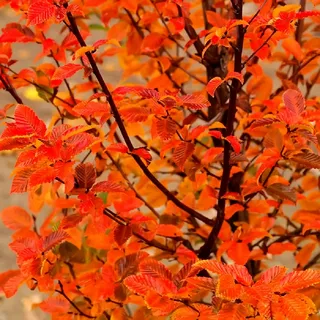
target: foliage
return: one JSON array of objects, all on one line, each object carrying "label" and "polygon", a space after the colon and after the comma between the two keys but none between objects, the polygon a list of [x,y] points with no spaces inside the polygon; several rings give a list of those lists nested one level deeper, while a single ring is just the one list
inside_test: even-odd
[{"label": "foliage", "polygon": [[[318,1],[301,1],[301,5],[268,0],[251,2],[242,0],[220,1],[156,0],[1,0],[1,9],[14,12],[12,21],[3,28],[0,37],[1,88],[11,95],[12,104],[2,106],[0,115],[5,126],[0,139],[0,151],[18,152],[10,193],[29,193],[29,209],[13,206],[3,209],[1,216],[3,224],[13,231],[10,247],[17,256],[17,269],[0,273],[0,290],[8,298],[13,296],[22,284],[47,294],[47,298],[37,306],[57,320],[86,319],[171,319],[176,320],[203,319],[316,319],[320,306],[320,254],[319,183],[316,169],[320,168],[319,144],[320,118],[320,99],[315,92],[320,82],[320,54]],[[33,90],[46,107],[52,106],[52,119],[47,123],[39,118],[31,102],[25,102],[24,89]],[[22,43],[29,52],[39,48],[34,63],[19,70],[15,47]],[[122,75],[120,83],[106,84],[106,67],[119,59]],[[284,266],[274,266],[282,253],[294,261],[290,271]],[[248,15],[242,12],[249,6],[256,9]],[[51,208],[46,217],[45,208]]]}]

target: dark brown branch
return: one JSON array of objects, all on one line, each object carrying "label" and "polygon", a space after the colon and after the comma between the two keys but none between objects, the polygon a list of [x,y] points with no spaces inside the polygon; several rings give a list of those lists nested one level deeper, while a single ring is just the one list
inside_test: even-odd
[{"label": "dark brown branch", "polygon": [[[229,182],[231,169],[230,158],[231,147],[229,143],[225,142],[224,147],[223,172],[221,182],[218,199],[217,211],[217,215],[214,226],[211,231],[205,243],[200,249],[198,256],[201,259],[205,259],[209,257],[215,245],[215,242],[221,229],[224,220],[226,201],[223,197],[227,191]],[[237,79],[233,79],[231,86],[226,131],[225,135],[228,136],[232,134],[236,112],[237,95],[241,85]],[[242,63],[242,55],[244,35],[244,30],[242,25],[237,27],[237,44],[236,42],[237,49],[235,52],[235,58],[234,71],[241,73]],[[241,20],[242,18],[242,12],[243,2],[242,0],[238,0],[236,9],[234,10],[236,19]]]},{"label": "dark brown branch", "polygon": [[[169,247],[164,245],[158,241],[154,239],[153,240],[149,240],[145,238],[141,235],[134,231],[132,231],[132,234],[136,237],[141,240],[146,244],[152,247],[155,247],[161,250],[172,253],[175,253],[175,250],[170,248]],[[109,209],[107,208],[105,208],[103,212],[104,214],[114,221],[120,225],[126,226],[129,224],[128,223],[116,214]]]},{"label": "dark brown branch", "polygon": [[15,89],[11,84],[8,78],[3,71],[3,73],[0,72],[0,81],[1,81],[3,85],[5,90],[8,91],[18,104],[23,104],[23,102],[19,95],[18,94]]},{"label": "dark brown branch", "polygon": [[[300,19],[299,18],[298,23],[295,33],[295,39],[301,46],[303,32],[304,30],[304,19]],[[292,72],[293,76],[292,81],[297,84],[299,78],[298,75],[297,71],[299,68],[299,63],[295,58],[293,59],[297,62],[296,63],[293,67]],[[306,8],[306,0],[300,0],[300,4],[301,8],[300,7],[300,12],[304,12]]]},{"label": "dark brown branch", "polygon": [[71,304],[73,308],[77,310],[77,311],[80,315],[90,319],[96,319],[96,317],[94,317],[85,313],[80,309],[79,308],[66,294],[64,290],[63,286],[60,280],[58,280],[58,285],[59,283],[60,290],[55,290],[56,292],[60,294]]},{"label": "dark brown branch", "polygon": [[[167,198],[180,208],[192,216],[209,225],[213,224],[212,220],[206,217],[189,207],[184,204],[178,199],[156,178],[149,170],[140,157],[134,154],[131,154],[134,159],[143,172],[150,180],[154,185],[156,185],[161,192],[166,195]],[[130,151],[134,151],[134,147],[127,132],[116,105],[108,88],[105,83],[103,78],[91,53],[87,52],[86,54],[91,65],[93,71],[102,89],[111,108],[114,118],[117,123],[124,140]],[[86,44],[80,33],[77,25],[71,13],[69,11],[67,14],[70,23],[70,27],[73,33],[82,47],[86,47]]]},{"label": "dark brown branch", "polygon": [[320,261],[320,253],[318,253],[315,257],[314,255],[314,259],[313,257],[303,268],[303,270],[306,270],[310,268],[316,264],[318,264]]}]

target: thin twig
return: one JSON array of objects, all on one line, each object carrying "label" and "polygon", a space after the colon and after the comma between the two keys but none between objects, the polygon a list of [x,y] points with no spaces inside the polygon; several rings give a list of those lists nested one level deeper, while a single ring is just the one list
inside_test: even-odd
[{"label": "thin twig", "polygon": [[58,280],[58,283],[60,287],[60,290],[55,290],[55,291],[63,296],[74,308],[78,311],[80,315],[90,319],[94,319],[97,317],[91,316],[89,315],[84,312],[68,297],[65,292],[62,284],[60,280]]}]

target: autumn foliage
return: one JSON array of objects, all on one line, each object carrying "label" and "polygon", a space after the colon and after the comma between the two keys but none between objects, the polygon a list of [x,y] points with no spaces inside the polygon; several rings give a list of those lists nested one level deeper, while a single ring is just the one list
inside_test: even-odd
[{"label": "autumn foliage", "polygon": [[[138,0],[0,0],[1,10],[10,10],[12,22],[3,27],[0,36],[0,77],[2,92],[13,100],[11,104],[1,105],[0,116],[2,120],[0,151],[16,154],[11,193],[28,193],[28,206],[3,208],[1,215],[2,223],[13,232],[10,248],[17,255],[17,269],[0,273],[0,292],[10,299],[22,285],[45,294],[47,299],[35,306],[50,314],[53,320],[91,319],[134,320],[170,319],[174,320],[319,319],[320,301],[320,189],[319,185],[320,151],[320,68],[320,12],[316,10],[320,2],[301,0],[301,4],[287,4],[283,1]],[[41,98],[44,108],[52,108],[52,118],[45,122],[24,95],[26,88]],[[16,46],[21,43],[34,57],[29,66],[17,67]],[[117,67],[122,80],[106,83],[107,65]]]}]

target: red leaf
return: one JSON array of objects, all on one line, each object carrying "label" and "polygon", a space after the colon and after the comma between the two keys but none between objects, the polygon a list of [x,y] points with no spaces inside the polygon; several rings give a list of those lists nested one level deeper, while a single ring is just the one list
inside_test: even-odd
[{"label": "red leaf", "polygon": [[174,18],[170,19],[170,23],[174,26],[175,32],[173,33],[179,33],[184,30],[185,24],[185,19],[184,17],[180,17],[178,18]]},{"label": "red leaf", "polygon": [[80,188],[90,189],[95,182],[96,178],[96,172],[92,164],[90,163],[80,163],[75,169],[76,177]]},{"label": "red leaf", "polygon": [[119,112],[124,119],[125,120],[131,123],[138,122],[143,122],[147,120],[149,115],[151,114],[151,112],[150,108],[146,107],[132,106],[128,107],[126,107],[119,110]]},{"label": "red leaf", "polygon": [[145,275],[155,278],[160,278],[167,279],[171,281],[172,281],[173,277],[172,273],[171,272],[165,265],[154,259],[149,258],[151,259],[146,259],[142,262],[139,265],[139,269],[142,274]]},{"label": "red leaf", "polygon": [[148,53],[156,51],[161,48],[165,39],[165,36],[161,34],[155,32],[150,34],[145,37],[144,38],[141,45],[141,52],[146,53]]},{"label": "red leaf", "polygon": [[121,185],[111,181],[103,181],[95,184],[91,189],[92,192],[124,192],[126,191],[124,187]]},{"label": "red leaf", "polygon": [[171,140],[175,133],[177,128],[176,123],[170,118],[164,118],[162,119],[156,119],[156,130],[157,134],[163,141],[167,141]]},{"label": "red leaf", "polygon": [[16,107],[14,115],[15,120],[15,124],[17,128],[24,131],[26,136],[27,135],[34,134],[37,136],[43,137],[45,135],[46,131],[46,126],[44,122],[38,118],[34,111],[30,108],[24,105],[20,104]]},{"label": "red leaf", "polygon": [[116,242],[120,247],[125,244],[126,241],[130,238],[132,234],[132,230],[130,226],[120,225],[119,225],[115,228],[114,233],[114,238]]},{"label": "red leaf", "polygon": [[124,94],[130,93],[134,93],[142,97],[143,98],[148,98],[146,99],[153,98],[157,100],[161,97],[160,96],[159,92],[153,89],[145,88],[141,86],[121,86],[123,87],[118,87],[117,89],[113,91],[113,94],[126,95]]},{"label": "red leaf", "polygon": [[204,108],[206,108],[210,106],[210,102],[202,95],[197,94],[199,95],[187,94],[189,95],[186,95],[179,97],[185,107],[189,108],[193,110],[200,110]]},{"label": "red leaf", "polygon": [[127,146],[121,143],[117,143],[109,145],[106,149],[107,151],[111,151],[123,153],[127,153],[129,150]]},{"label": "red leaf", "polygon": [[69,63],[61,67],[57,68],[52,76],[51,80],[51,84],[54,88],[55,87],[59,86],[62,82],[64,80],[71,77],[72,76],[78,71],[84,68],[82,67],[84,66],[77,64],[75,64]]},{"label": "red leaf", "polygon": [[299,115],[304,111],[305,105],[305,100],[301,92],[296,90],[290,89],[289,89],[285,91],[283,95],[283,100],[286,107],[287,108],[294,113],[294,114]]},{"label": "red leaf", "polygon": [[55,246],[63,242],[67,239],[69,238],[69,236],[65,231],[61,230],[57,231],[55,231],[50,234],[43,239],[41,239],[41,244],[42,250],[43,252],[47,251],[51,249]]},{"label": "red leaf", "polygon": [[195,147],[193,143],[181,141],[178,145],[174,150],[173,155],[173,160],[182,171],[184,166],[184,165],[187,159],[193,154]]},{"label": "red leaf", "polygon": [[134,275],[127,277],[124,281],[125,285],[132,291],[138,294],[146,295],[149,290],[152,290],[160,294],[172,293],[176,293],[177,289],[173,282],[167,279],[161,278],[154,278],[150,276],[144,275]]},{"label": "red leaf", "polygon": [[29,179],[28,188],[29,188],[45,183],[49,183],[53,181],[56,177],[56,173],[53,167],[43,167],[45,168],[41,168],[33,172]]},{"label": "red leaf", "polygon": [[227,274],[233,276],[235,280],[242,284],[249,286],[252,284],[252,278],[245,266],[236,265],[228,265],[212,260],[205,260],[197,262],[193,266],[198,267],[214,273],[216,274],[223,275]]},{"label": "red leaf", "polygon": [[13,150],[22,149],[32,144],[32,139],[28,137],[29,138],[17,138],[5,137],[7,138],[2,138],[0,141],[0,151],[1,151]]},{"label": "red leaf", "polygon": [[16,174],[13,180],[10,193],[22,193],[27,191],[30,177],[34,171],[33,169],[27,168],[23,168]]},{"label": "red leaf", "polygon": [[209,135],[214,137],[218,139],[221,139],[222,137],[222,133],[220,131],[214,130],[210,130],[209,133]]},{"label": "red leaf", "polygon": [[197,139],[199,135],[205,131],[208,127],[206,126],[198,126],[194,128],[190,133],[189,137],[193,140],[193,139]]},{"label": "red leaf", "polygon": [[258,119],[253,122],[250,127],[250,129],[253,129],[258,127],[270,125],[271,124],[278,120],[270,118],[261,118],[263,119]]},{"label": "red leaf", "polygon": [[28,11],[28,24],[33,25],[41,24],[42,23],[48,20],[54,16],[56,7],[52,4],[46,1],[37,1],[32,3],[29,8]]},{"label": "red leaf", "polygon": [[6,208],[1,212],[1,216],[3,224],[8,228],[13,230],[17,230],[25,228],[29,229],[33,226],[33,221],[31,217],[26,210],[18,206],[11,206]]},{"label": "red leaf", "polygon": [[234,150],[236,153],[240,153],[241,151],[241,146],[237,137],[233,136],[229,136],[225,138],[231,145]]},{"label": "red leaf", "polygon": [[206,87],[207,92],[212,96],[214,96],[216,90],[224,81],[219,77],[213,77],[208,83]]},{"label": "red leaf", "polygon": [[147,148],[143,147],[139,148],[137,148],[132,151],[131,153],[137,155],[142,158],[146,160],[148,162],[150,162],[152,159],[152,157]]}]

